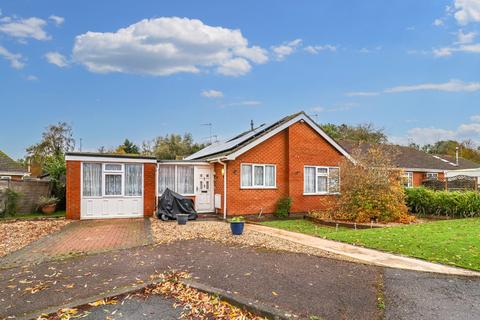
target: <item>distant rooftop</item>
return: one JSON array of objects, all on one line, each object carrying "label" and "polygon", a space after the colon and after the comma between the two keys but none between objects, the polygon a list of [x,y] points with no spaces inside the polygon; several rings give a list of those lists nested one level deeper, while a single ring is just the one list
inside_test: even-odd
[{"label": "distant rooftop", "polygon": [[14,160],[2,151],[0,149],[0,173],[2,172],[6,172],[22,174],[27,173],[27,169],[23,167],[20,163]]}]

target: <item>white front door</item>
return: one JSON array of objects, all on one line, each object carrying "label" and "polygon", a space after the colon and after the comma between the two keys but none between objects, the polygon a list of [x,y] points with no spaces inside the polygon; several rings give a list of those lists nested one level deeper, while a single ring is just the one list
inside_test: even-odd
[{"label": "white front door", "polygon": [[213,183],[212,170],[209,168],[205,168],[197,167],[197,176],[195,190],[196,199],[195,200],[196,210],[200,212],[213,212]]}]

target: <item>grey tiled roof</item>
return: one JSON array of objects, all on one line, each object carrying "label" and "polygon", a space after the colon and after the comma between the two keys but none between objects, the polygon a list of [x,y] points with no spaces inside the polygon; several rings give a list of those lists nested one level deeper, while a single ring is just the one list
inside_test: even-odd
[{"label": "grey tiled roof", "polygon": [[[411,147],[396,145],[388,145],[389,149],[392,150],[393,160],[396,166],[400,168],[421,169],[444,170],[455,170],[480,168],[480,164],[459,157],[459,165],[457,167],[455,157],[444,155],[433,155]],[[360,148],[361,151],[366,151],[370,148],[371,144],[365,143],[361,143],[345,140],[336,141],[351,154],[354,149]]]},{"label": "grey tiled roof", "polygon": [[27,172],[27,170],[19,163],[11,158],[6,154],[2,151],[0,149],[0,172],[18,172],[19,174],[23,174]]}]

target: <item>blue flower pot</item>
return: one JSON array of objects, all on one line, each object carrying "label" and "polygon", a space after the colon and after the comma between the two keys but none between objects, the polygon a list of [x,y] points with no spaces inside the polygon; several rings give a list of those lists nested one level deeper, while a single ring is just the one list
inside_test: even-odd
[{"label": "blue flower pot", "polygon": [[245,222],[243,221],[239,222],[230,222],[230,224],[231,230],[233,235],[242,235],[244,228],[244,226]]}]

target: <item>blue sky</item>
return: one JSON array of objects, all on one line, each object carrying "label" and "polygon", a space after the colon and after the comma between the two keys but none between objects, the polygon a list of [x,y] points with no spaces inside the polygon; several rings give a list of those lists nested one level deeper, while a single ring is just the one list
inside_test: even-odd
[{"label": "blue sky", "polygon": [[270,122],[290,113],[304,110],[320,122],[347,123],[353,124],[369,122],[384,128],[395,143],[425,143],[447,138],[480,140],[480,34],[480,0],[382,1],[180,1],[37,1],[7,0],[0,3],[0,116],[3,120],[0,132],[0,148],[15,158],[23,157],[26,147],[38,141],[44,128],[50,124],[65,120],[72,125],[77,142],[81,137],[84,150],[95,151],[99,146],[114,147],[127,138],[139,143],[167,133],[191,132],[197,141],[208,141],[209,128],[200,124],[213,123],[213,132],[221,139],[248,128],[251,118],[257,123]]}]

